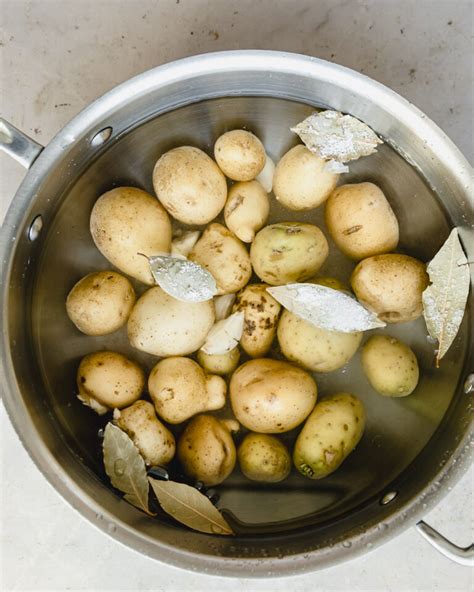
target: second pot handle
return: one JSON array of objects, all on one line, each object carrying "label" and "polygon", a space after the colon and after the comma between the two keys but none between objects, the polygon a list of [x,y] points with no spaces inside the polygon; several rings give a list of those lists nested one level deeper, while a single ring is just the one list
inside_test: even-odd
[{"label": "second pot handle", "polygon": [[8,154],[26,168],[30,168],[43,149],[43,146],[32,139],[2,118],[0,118],[0,149]]},{"label": "second pot handle", "polygon": [[423,521],[417,523],[416,527],[418,531],[429,543],[446,557],[462,565],[472,567],[474,566],[474,544],[464,547],[457,546],[429,525]]}]

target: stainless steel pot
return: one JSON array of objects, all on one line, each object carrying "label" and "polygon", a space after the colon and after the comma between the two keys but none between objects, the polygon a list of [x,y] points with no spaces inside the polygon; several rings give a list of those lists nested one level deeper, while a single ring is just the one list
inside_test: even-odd
[{"label": "stainless steel pot", "polygon": [[[467,313],[457,340],[438,371],[432,365],[433,344],[428,342],[423,322],[394,326],[390,332],[412,343],[424,372],[417,393],[407,399],[387,400],[373,394],[361,374],[359,359],[352,360],[349,369],[317,377],[321,393],[346,388],[362,396],[368,411],[368,427],[361,444],[336,474],[315,483],[295,475],[277,487],[253,484],[236,474],[220,488],[221,506],[232,512],[239,537],[214,537],[188,531],[170,521],[150,519],[126,503],[108,487],[102,469],[97,431],[104,422],[78,403],[74,395],[74,371],[81,355],[106,346],[128,353],[150,368],[153,359],[131,350],[122,331],[110,338],[93,338],[79,335],[64,313],[65,295],[76,280],[88,271],[110,267],[94,247],[87,228],[91,207],[99,194],[117,184],[137,185],[151,191],[151,169],[160,153],[178,144],[193,144],[209,150],[215,138],[226,129],[245,125],[257,132],[275,159],[296,140],[288,129],[318,107],[329,107],[354,115],[369,124],[386,142],[374,156],[353,163],[346,181],[373,180],[388,193],[401,224],[401,250],[428,261],[444,241],[451,226],[458,226],[468,257],[473,261],[471,171],[467,162],[441,130],[404,99],[365,76],[336,65],[300,55],[261,51],[236,51],[196,56],[148,71],[112,90],[80,113],[44,149],[3,121],[0,145],[30,169],[8,212],[1,238],[2,280],[2,357],[5,406],[21,440],[44,475],[74,508],[116,539],[149,556],[184,568],[225,575],[269,576],[310,571],[364,552],[415,523],[434,541],[437,535],[419,520],[465,470],[469,461],[470,407],[474,381],[472,373],[472,307]],[[473,549],[461,550],[438,538],[437,545],[462,562],[468,562]],[[350,262],[334,254],[330,263],[341,277],[350,272]],[[273,207],[272,218],[301,219],[299,215]],[[304,216],[322,225],[321,211]]]}]

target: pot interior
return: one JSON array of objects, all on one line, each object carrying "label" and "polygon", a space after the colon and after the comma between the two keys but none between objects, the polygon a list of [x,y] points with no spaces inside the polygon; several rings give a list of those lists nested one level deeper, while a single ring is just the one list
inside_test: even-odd
[{"label": "pot interior", "polygon": [[[153,194],[151,179],[154,163],[163,152],[180,145],[196,146],[211,154],[215,139],[226,130],[243,127],[255,132],[262,140],[270,156],[276,161],[298,140],[289,128],[310,114],[315,108],[305,104],[283,99],[247,96],[212,99],[178,108],[144,122],[119,136],[104,147],[61,196],[60,203],[46,231],[32,291],[31,318],[35,357],[39,368],[42,386],[36,395],[44,400],[58,427],[63,443],[102,485],[97,488],[96,496],[108,495],[109,482],[103,471],[99,433],[110,417],[99,417],[76,399],[75,373],[81,357],[93,351],[108,349],[121,352],[150,370],[158,359],[134,350],[128,342],[125,328],[109,336],[91,337],[80,334],[66,316],[65,298],[76,281],[89,272],[113,268],[94,247],[89,231],[89,216],[95,200],[105,191],[121,185],[141,187]],[[419,361],[421,378],[415,393],[407,398],[385,398],[374,392],[362,372],[359,353],[345,367],[335,372],[315,375],[320,397],[344,390],[355,394],[363,400],[367,414],[367,426],[362,442],[334,474],[320,481],[305,479],[294,468],[290,477],[281,483],[269,485],[250,482],[238,470],[218,488],[220,506],[233,515],[238,533],[261,536],[269,532],[282,534],[313,525],[331,525],[372,499],[381,497],[427,445],[443,418],[456,392],[466,355],[469,331],[465,322],[454,344],[438,370],[433,366],[435,344],[429,341],[423,319],[411,323],[388,326],[384,333],[400,338],[413,348]],[[400,251],[428,262],[447,237],[451,224],[436,195],[414,168],[387,144],[383,144],[376,154],[350,164],[350,173],[341,176],[341,183],[371,181],[380,186],[388,198],[400,223]],[[322,229],[330,243],[330,256],[319,274],[333,276],[347,283],[354,263],[341,254],[330,240],[324,224],[324,206],[309,212],[293,212],[283,209],[272,196],[271,222],[289,220],[315,223]],[[170,474],[179,477],[179,467],[171,465]],[[282,437],[289,442],[296,435],[290,432]],[[139,528],[146,528],[141,516],[136,519]],[[138,295],[145,287],[134,282]],[[181,527],[170,523],[170,527],[178,531]],[[229,408],[219,414],[229,416]],[[126,513],[139,511],[128,507]],[[168,522],[164,516],[155,519]],[[172,430],[179,435],[179,426]]]}]

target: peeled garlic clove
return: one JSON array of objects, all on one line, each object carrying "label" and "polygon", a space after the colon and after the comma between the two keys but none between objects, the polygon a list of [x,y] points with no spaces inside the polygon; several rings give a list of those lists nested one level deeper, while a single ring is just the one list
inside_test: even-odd
[{"label": "peeled garlic clove", "polygon": [[266,153],[266,160],[265,165],[263,169],[256,178],[257,182],[258,180],[268,194],[272,191],[273,183],[273,178],[275,169],[275,165],[272,159]]},{"label": "peeled garlic clove", "polygon": [[226,319],[219,321],[213,326],[208,334],[205,342],[201,349],[207,354],[223,354],[235,348],[242,336],[244,324],[244,312],[236,312]]},{"label": "peeled garlic clove", "polygon": [[236,296],[235,294],[227,294],[223,295],[214,297],[215,314],[216,322],[227,318],[231,312]]},{"label": "peeled garlic clove", "polygon": [[200,235],[200,231],[185,231],[173,238],[171,245],[171,256],[177,257],[181,256],[183,257],[187,257],[191,251],[198,240]]}]

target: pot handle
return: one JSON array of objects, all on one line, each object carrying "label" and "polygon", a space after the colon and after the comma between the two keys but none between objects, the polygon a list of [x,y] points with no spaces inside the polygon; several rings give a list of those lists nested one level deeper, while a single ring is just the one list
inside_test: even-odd
[{"label": "pot handle", "polygon": [[25,168],[30,168],[44,147],[35,141],[2,118],[0,118],[0,150],[4,151],[20,163]]},{"label": "pot handle", "polygon": [[435,548],[446,557],[457,563],[465,566],[474,567],[474,543],[466,547],[459,547],[442,535],[436,530],[422,520],[415,525],[419,533]]}]

